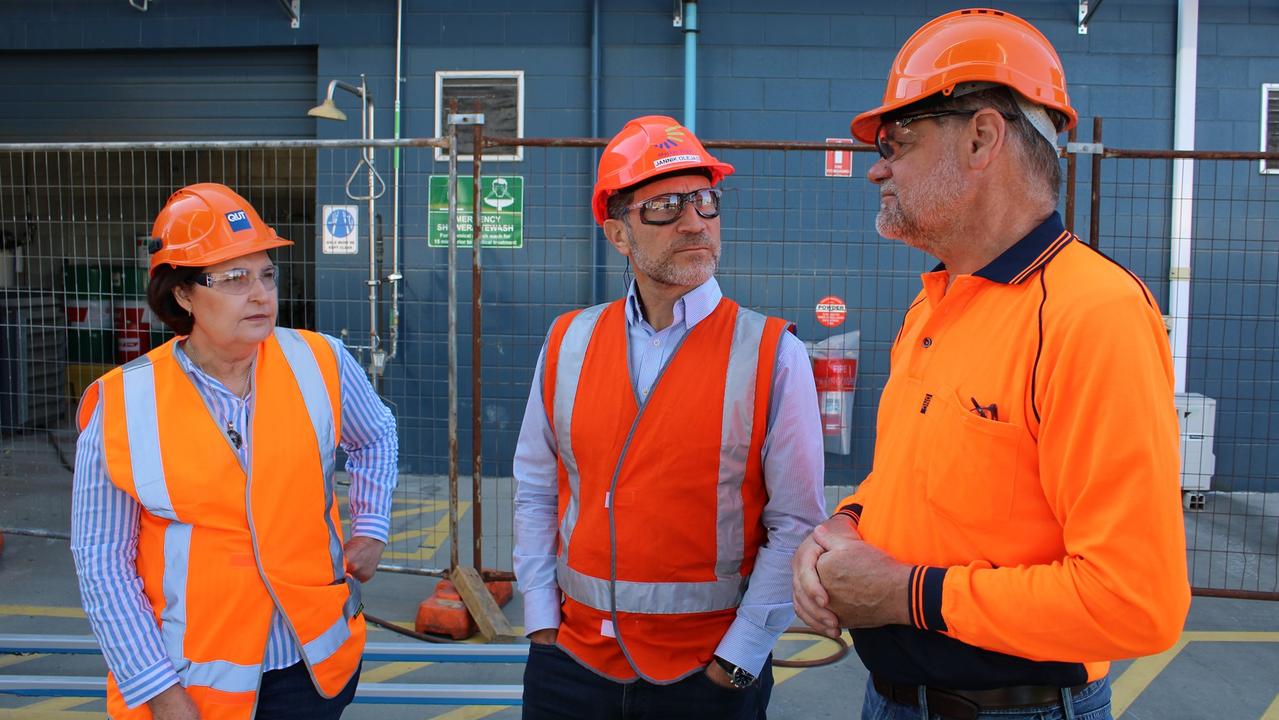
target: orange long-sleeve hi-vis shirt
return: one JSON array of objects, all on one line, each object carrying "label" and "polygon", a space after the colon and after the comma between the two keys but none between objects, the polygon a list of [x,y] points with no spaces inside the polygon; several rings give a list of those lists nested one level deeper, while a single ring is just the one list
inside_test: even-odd
[{"label": "orange long-sleeve hi-vis shirt", "polygon": [[895,682],[968,689],[1034,684],[1074,685],[1106,675],[1110,660],[1156,653],[1174,644],[1189,606],[1171,356],[1160,312],[1148,289],[1134,275],[1070,235],[1056,213],[980,272],[950,279],[944,269],[928,273],[893,346],[891,373],[880,402],[873,470],[855,494],[841,502],[841,511],[854,517],[863,538],[913,568],[910,590],[912,625],[854,631],[855,646],[870,671]]}]

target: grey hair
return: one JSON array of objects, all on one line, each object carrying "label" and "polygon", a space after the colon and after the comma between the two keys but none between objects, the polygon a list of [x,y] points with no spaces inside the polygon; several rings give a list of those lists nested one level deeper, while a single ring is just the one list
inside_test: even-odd
[{"label": "grey hair", "polygon": [[[990,107],[1006,117],[1015,117],[1007,122],[1012,129],[1011,136],[1016,138],[1015,146],[1026,170],[1032,177],[1042,179],[1043,186],[1055,206],[1058,201],[1062,179],[1061,166],[1056,145],[1050,142],[1023,112],[1013,91],[1002,86],[995,86],[964,94],[960,97],[934,96],[920,105],[925,107],[912,106],[911,111],[926,109],[930,111],[944,109],[978,110]],[[1064,126],[1065,118],[1052,109],[1044,108],[1055,129]]]}]

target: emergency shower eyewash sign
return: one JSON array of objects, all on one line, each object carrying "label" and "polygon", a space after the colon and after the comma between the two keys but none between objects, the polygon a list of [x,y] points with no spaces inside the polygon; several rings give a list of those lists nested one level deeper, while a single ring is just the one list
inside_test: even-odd
[{"label": "emergency shower eyewash sign", "polygon": [[[480,180],[481,248],[523,248],[523,176],[482,176]],[[431,176],[429,180],[428,223],[428,247],[448,247],[449,218],[448,213],[448,176]],[[474,233],[472,177],[459,177],[457,187],[457,247],[471,247]]]}]

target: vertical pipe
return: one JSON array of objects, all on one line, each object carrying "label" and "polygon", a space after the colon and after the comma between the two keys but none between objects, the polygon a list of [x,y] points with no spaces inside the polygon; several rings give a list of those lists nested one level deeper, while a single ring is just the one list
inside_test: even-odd
[{"label": "vertical pipe", "polygon": [[[1176,392],[1185,393],[1188,336],[1193,232],[1194,162],[1188,159],[1174,159],[1173,164],[1173,181],[1171,207],[1168,313]],[[1174,121],[1174,150],[1193,150],[1195,146],[1197,60],[1198,0],[1179,0]]]},{"label": "vertical pipe", "polygon": [[[600,137],[600,87],[601,81],[600,12],[600,0],[592,0],[591,57],[591,98],[590,137],[595,138]],[[605,259],[608,251],[602,228],[594,227],[592,250],[592,279],[589,305],[600,303],[604,293],[605,269]],[[592,168],[597,167],[600,153],[599,149],[592,149]]]},{"label": "vertical pipe", "polygon": [[[1098,153],[1091,156],[1091,176],[1090,223],[1089,245],[1095,249],[1099,249],[1100,194],[1101,172],[1101,165],[1102,155]],[[1098,145],[1102,145],[1102,118],[1095,116],[1094,121],[1092,142]]]},{"label": "vertical pipe", "polygon": [[[483,126],[477,122],[474,126],[473,160],[472,273],[472,356],[473,404],[472,409],[473,477],[472,500],[473,528],[473,554],[474,566],[477,571],[482,571],[482,499],[481,495],[482,461],[482,338],[481,235],[482,227],[481,202],[481,175]],[[482,113],[482,105],[477,101],[475,109],[476,114]]]},{"label": "vertical pipe", "polygon": [[[391,272],[386,278],[390,281],[391,305],[389,328],[389,339],[390,349],[387,361],[395,359],[398,351],[400,304],[399,299],[400,290],[399,283],[402,278],[400,271],[400,174],[401,148],[397,145],[392,152],[393,193],[392,232],[392,265]],[[399,140],[401,136],[402,36],[403,0],[397,0],[396,21],[395,80],[393,134],[395,139]]]},{"label": "vertical pipe", "polygon": [[[369,372],[371,383],[375,391],[379,391],[380,379],[380,339],[378,331],[378,292],[380,281],[377,271],[377,261],[375,249],[374,230],[376,226],[375,207],[375,189],[374,148],[367,144],[362,150],[367,165],[369,246],[368,307],[370,362]],[[362,139],[371,141],[374,131],[374,104],[370,102],[366,76],[361,74],[360,92],[362,101]]]},{"label": "vertical pipe", "polygon": [[[1065,225],[1067,230],[1073,234],[1075,225],[1076,186],[1077,176],[1077,159],[1075,153],[1066,153],[1067,166],[1065,212]],[[1068,145],[1076,142],[1078,128],[1076,124],[1068,133]]]},{"label": "vertical pipe", "polygon": [[457,348],[456,236],[457,218],[457,148],[456,127],[451,118],[457,114],[457,99],[451,99],[449,108],[450,120],[448,127],[449,150],[448,183],[449,220],[448,229],[448,305],[447,309],[448,325],[448,443],[450,571],[458,567],[459,536],[458,531],[458,462],[459,458],[458,435]]},{"label": "vertical pipe", "polygon": [[684,106],[684,124],[692,133],[696,134],[696,96],[697,74],[697,37],[698,29],[696,0],[685,0],[684,7],[685,71]]}]

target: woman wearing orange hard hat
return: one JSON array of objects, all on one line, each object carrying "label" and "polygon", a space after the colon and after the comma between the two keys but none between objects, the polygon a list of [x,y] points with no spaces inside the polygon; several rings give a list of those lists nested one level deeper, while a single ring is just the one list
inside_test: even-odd
[{"label": "woman wearing orange hard hat", "polygon": [[[148,305],[179,337],[104,375],[87,389],[76,414],[79,427],[73,496],[72,544],[84,606],[109,668],[107,703],[112,718],[338,718],[354,696],[365,637],[360,585],[372,577],[388,535],[391,492],[396,482],[397,439],[394,418],[377,397],[355,359],[335,339],[318,333],[276,327],[278,271],[268,251],[293,243],[277,235],[246,200],[224,185],[203,182],[177,190],[159,213],[152,230]],[[337,447],[348,452],[352,537],[344,539],[333,485]]]}]

